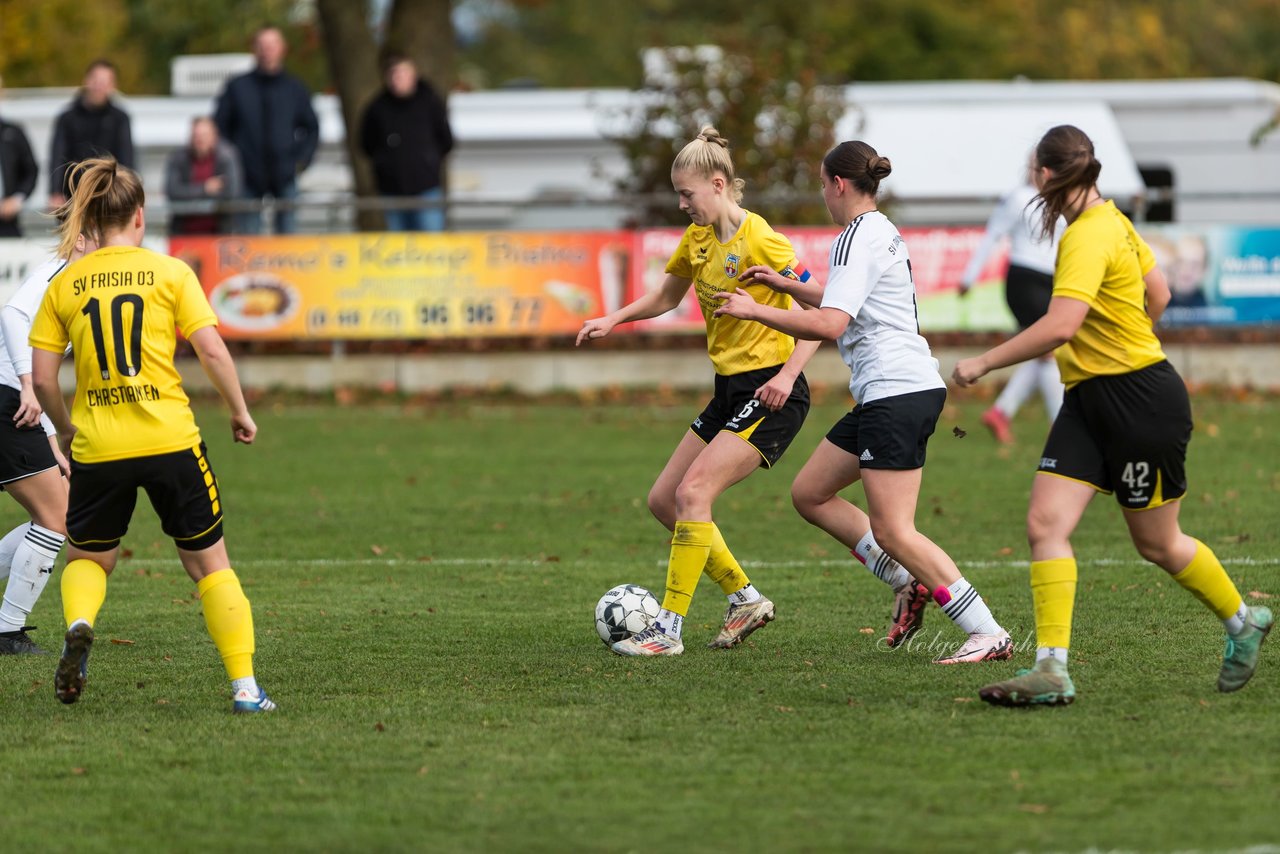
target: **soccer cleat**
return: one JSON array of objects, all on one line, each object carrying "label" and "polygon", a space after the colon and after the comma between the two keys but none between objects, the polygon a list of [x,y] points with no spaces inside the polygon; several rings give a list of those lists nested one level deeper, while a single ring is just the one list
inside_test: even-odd
[{"label": "soccer cleat", "polygon": [[260,687],[259,692],[256,696],[247,689],[242,689],[235,694],[233,700],[233,713],[242,714],[276,711],[277,706]]},{"label": "soccer cleat", "polygon": [[37,645],[25,632],[35,630],[35,626],[23,626],[19,630],[8,632],[0,633],[0,655],[44,655],[48,652]]},{"label": "soccer cleat", "polygon": [[62,703],[69,704],[77,701],[84,687],[87,676],[87,661],[94,639],[93,629],[86,623],[81,622],[71,627],[66,633],[64,648],[56,668],[54,682],[55,694]]},{"label": "soccer cleat", "polygon": [[1009,707],[1021,707],[1035,705],[1069,705],[1075,700],[1075,690],[1065,665],[1053,658],[1046,658],[1036,663],[1033,669],[1019,669],[1015,678],[985,686],[979,690],[980,698],[990,704]]},{"label": "soccer cleat", "polygon": [[1260,648],[1275,621],[1269,608],[1261,606],[1248,607],[1245,632],[1235,637],[1228,635],[1224,657],[1217,684],[1220,692],[1232,692],[1243,688],[1253,676],[1256,669]]},{"label": "soccer cleat", "polygon": [[615,643],[611,647],[612,651],[622,656],[667,656],[683,654],[684,647],[680,638],[669,636],[655,625],[654,625],[631,637]]},{"label": "soccer cleat", "polygon": [[909,640],[923,625],[925,609],[931,597],[928,588],[913,580],[895,593],[893,619],[885,640],[886,645],[891,648],[897,647]]},{"label": "soccer cleat", "polygon": [[1003,444],[1009,444],[1014,441],[1009,418],[1004,412],[993,406],[982,415],[981,421],[991,432],[996,440]]},{"label": "soccer cleat", "polygon": [[740,643],[753,632],[775,619],[775,607],[773,602],[763,596],[755,602],[729,605],[725,615],[723,624],[717,636],[707,646],[712,649],[729,648]]},{"label": "soccer cleat", "polygon": [[1003,630],[996,634],[971,634],[964,644],[950,654],[944,653],[934,659],[934,663],[948,665],[953,664],[986,662],[1012,659],[1013,645],[1009,634]]}]

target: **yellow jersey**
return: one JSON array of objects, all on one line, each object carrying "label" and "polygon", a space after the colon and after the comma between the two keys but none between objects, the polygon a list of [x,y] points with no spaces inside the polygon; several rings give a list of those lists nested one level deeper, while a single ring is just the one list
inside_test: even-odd
[{"label": "yellow jersey", "polygon": [[218,321],[193,271],[184,262],[140,247],[118,246],[100,249],[67,266],[50,284],[32,325],[30,346],[62,354],[69,342],[75,354],[76,388],[71,417],[78,430],[71,445],[76,461],[94,463],[181,451],[200,445],[200,435],[174,363],[175,327],[187,336]]},{"label": "yellow jersey", "polygon": [[748,211],[735,234],[726,242],[719,241],[712,225],[690,225],[666,267],[667,274],[691,280],[707,327],[708,353],[718,374],[731,375],[782,364],[790,357],[796,345],[792,337],[755,322],[726,316],[714,317],[713,312],[722,304],[713,298],[716,293],[742,287],[759,303],[785,309],[792,308],[792,298],[763,285],[737,282],[737,276],[753,265],[764,265],[796,280],[807,281],[810,273],[799,263],[789,239],[773,230],[762,217]]},{"label": "yellow jersey", "polygon": [[1053,296],[1083,300],[1090,308],[1080,328],[1070,340],[1055,351],[1063,382],[1068,388],[1090,377],[1133,372],[1166,359],[1146,309],[1146,290],[1143,278],[1157,263],[1150,248],[1136,232],[1128,218],[1110,201],[1085,210],[1066,228],[1060,240],[1054,277]]}]

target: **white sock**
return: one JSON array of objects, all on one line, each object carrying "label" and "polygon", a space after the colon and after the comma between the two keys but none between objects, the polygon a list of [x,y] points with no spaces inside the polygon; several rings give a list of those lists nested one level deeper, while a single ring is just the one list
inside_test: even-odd
[{"label": "white sock", "polygon": [[253,697],[261,697],[261,691],[254,676],[241,678],[232,680],[232,687],[233,695],[242,690],[248,690]]},{"label": "white sock", "polygon": [[1064,390],[1060,377],[1059,370],[1055,359],[1048,359],[1037,362],[1039,366],[1037,378],[1040,393],[1043,400],[1048,418],[1051,423],[1055,420],[1063,402]]},{"label": "white sock", "polygon": [[1035,389],[1039,372],[1038,364],[1035,360],[1019,364],[993,405],[1011,419],[1020,407]]},{"label": "white sock", "polygon": [[960,629],[968,634],[997,634],[1002,631],[985,602],[973,587],[962,577],[948,587],[934,590],[934,599],[944,612]]},{"label": "white sock", "polygon": [[654,623],[660,631],[669,636],[677,639],[681,637],[683,621],[684,617],[672,611],[665,609],[660,609],[658,616],[655,618]]},{"label": "white sock", "polygon": [[1038,647],[1036,653],[1036,664],[1045,659],[1051,658],[1066,666],[1068,658],[1068,649],[1060,647]]},{"label": "white sock", "polygon": [[51,576],[54,563],[65,541],[64,535],[32,523],[16,549],[0,610],[0,632],[18,631],[22,628]]},{"label": "white sock", "polygon": [[24,522],[13,529],[0,539],[0,580],[8,577],[15,553],[31,524],[30,522]]},{"label": "white sock", "polygon": [[907,570],[878,546],[870,529],[851,552],[863,564],[878,578],[896,591],[903,588],[914,580]]},{"label": "white sock", "polygon": [[752,583],[748,583],[744,588],[727,595],[728,600],[731,605],[749,604],[760,600],[762,596]]},{"label": "white sock", "polygon": [[1245,630],[1247,624],[1248,610],[1246,604],[1242,601],[1236,613],[1222,621],[1228,634],[1232,636],[1237,636]]}]

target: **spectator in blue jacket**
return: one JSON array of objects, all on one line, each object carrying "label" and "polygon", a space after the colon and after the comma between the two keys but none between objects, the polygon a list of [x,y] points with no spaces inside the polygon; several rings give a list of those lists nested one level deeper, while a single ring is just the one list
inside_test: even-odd
[{"label": "spectator in blue jacket", "polygon": [[420,76],[413,61],[405,55],[392,52],[383,58],[384,88],[367,106],[362,117],[360,132],[362,149],[372,162],[379,195],[393,197],[415,197],[428,203],[424,207],[391,209],[386,212],[387,228],[393,231],[443,231],[445,226],[443,167],[445,157],[454,145],[445,102],[430,84]]},{"label": "spectator in blue jacket", "polygon": [[[280,201],[290,202],[297,197],[297,176],[310,165],[318,146],[319,124],[311,103],[311,94],[303,82],[283,70],[287,47],[280,29],[268,26],[258,30],[252,43],[257,65],[253,70],[229,81],[218,101],[214,118],[221,135],[239,150],[243,172],[245,198],[260,200],[268,196]],[[292,209],[277,209],[274,232],[284,234],[295,232],[295,217]],[[243,231],[261,232],[261,215],[259,211],[243,217]]]}]

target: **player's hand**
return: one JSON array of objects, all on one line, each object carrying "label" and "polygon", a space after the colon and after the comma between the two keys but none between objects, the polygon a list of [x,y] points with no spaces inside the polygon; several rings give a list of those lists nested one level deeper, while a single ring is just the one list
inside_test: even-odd
[{"label": "player's hand", "polygon": [[255,422],[247,411],[241,414],[231,416],[231,427],[234,441],[246,444],[252,444],[256,436],[257,428]]},{"label": "player's hand", "polygon": [[722,305],[714,310],[713,316],[730,316],[746,320],[752,320],[755,309],[758,305],[754,299],[742,288],[736,288],[734,293],[726,292],[718,292],[712,297],[722,301]]},{"label": "player's hand", "polygon": [[[71,445],[77,430],[73,424],[69,431],[58,433],[57,437],[61,452],[65,458],[69,459],[71,455]],[[69,475],[69,466],[68,468],[68,477]]]},{"label": "player's hand", "polygon": [[31,388],[23,388],[20,392],[20,404],[13,418],[15,425],[19,427],[32,427],[38,423],[43,410]]},{"label": "player's hand", "polygon": [[958,362],[953,371],[952,379],[959,387],[968,387],[973,385],[988,372],[981,357],[965,359]]},{"label": "player's hand", "polygon": [[584,341],[606,337],[612,330],[616,324],[608,316],[585,321],[577,336],[575,346],[580,346]]},{"label": "player's hand", "polygon": [[789,293],[788,289],[793,280],[766,265],[753,265],[741,273],[738,277],[738,281],[763,284],[781,293]]},{"label": "player's hand", "polygon": [[58,446],[57,442],[53,442],[53,453],[58,467],[63,478],[70,479],[70,471],[69,462],[67,457]]},{"label": "player's hand", "polygon": [[791,395],[794,384],[794,379],[778,374],[756,390],[754,397],[758,399],[771,411],[778,411],[784,406]]}]

